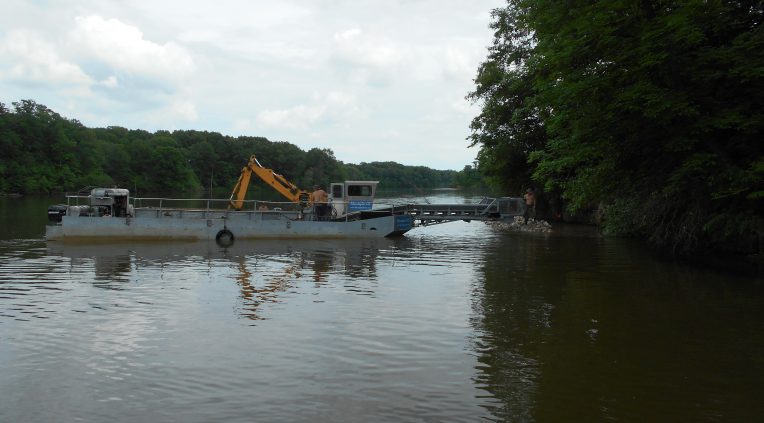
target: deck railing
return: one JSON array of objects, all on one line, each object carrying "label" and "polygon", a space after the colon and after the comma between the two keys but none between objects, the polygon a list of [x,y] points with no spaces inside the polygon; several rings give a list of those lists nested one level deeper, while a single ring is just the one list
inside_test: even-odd
[{"label": "deck railing", "polygon": [[[349,202],[333,201],[329,203],[333,209],[331,220],[344,217],[346,221],[354,218],[364,212],[373,212],[394,215],[409,215],[420,221],[444,221],[466,219],[484,219],[489,217],[522,215],[522,200],[518,198],[501,197],[503,198],[485,198],[478,202],[458,204],[419,204],[396,201],[387,202],[375,200],[371,210],[348,212],[341,216],[337,215],[337,209],[348,210]],[[312,207],[292,202],[286,202],[255,200],[243,200],[244,205],[240,210],[228,209],[230,199],[143,197],[132,197],[129,203],[137,210],[151,209],[160,215],[165,212],[180,211],[190,211],[237,213],[279,213],[288,217],[295,214],[301,218],[314,215]],[[80,195],[67,195],[67,205],[89,205],[90,196]]]}]

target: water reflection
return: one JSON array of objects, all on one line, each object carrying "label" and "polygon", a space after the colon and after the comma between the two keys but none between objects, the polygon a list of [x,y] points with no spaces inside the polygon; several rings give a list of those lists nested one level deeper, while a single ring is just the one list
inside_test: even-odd
[{"label": "water reflection", "polygon": [[[0,246],[0,294],[9,299],[17,299],[40,290],[69,290],[77,284],[85,282],[96,288],[118,291],[128,290],[141,294],[149,290],[146,283],[157,281],[164,284],[157,287],[188,290],[188,284],[205,277],[209,283],[220,274],[228,275],[239,288],[240,315],[253,320],[263,319],[263,305],[279,303],[290,290],[307,289],[305,283],[318,290],[327,284],[334,289],[339,287],[349,293],[374,297],[377,291],[379,263],[411,270],[423,266],[434,274],[448,274],[461,265],[470,265],[479,260],[483,246],[466,236],[444,237],[415,237],[362,240],[240,240],[227,249],[212,242],[83,243],[32,241],[1,241]],[[115,306],[106,302],[74,307],[74,311],[83,312],[88,308],[104,310]],[[13,317],[22,318],[30,311],[20,306]],[[35,316],[43,317],[51,311],[37,306]],[[317,291],[315,301],[323,301]],[[142,298],[135,301],[150,301]]]},{"label": "water reflection", "polygon": [[[538,345],[549,326],[549,315],[554,306],[548,302],[545,284],[535,282],[528,274],[545,270],[539,267],[538,258],[543,254],[546,238],[524,236],[521,240],[508,236],[487,249],[481,272],[484,280],[473,291],[474,326],[478,329],[474,347],[478,357],[478,372],[475,379],[476,384],[486,390],[496,401],[485,406],[495,417],[503,421],[534,421],[533,414],[541,375],[539,366]],[[518,241],[522,241],[522,248],[517,248]]]},{"label": "water reflection", "polygon": [[554,421],[574,419],[585,421],[618,420],[750,420],[763,410],[754,392],[764,392],[764,365],[750,354],[764,346],[764,334],[760,326],[764,320],[762,284],[750,279],[705,272],[652,258],[639,246],[622,241],[583,236],[553,236],[546,239],[508,235],[496,239],[495,245],[488,248],[480,271],[482,278],[473,292],[474,347],[479,357],[475,382],[497,401],[485,406],[500,421]]},{"label": "water reflection", "polygon": [[47,243],[46,252],[49,257],[61,257],[69,260],[69,272],[78,273],[93,272],[92,286],[116,290],[124,289],[140,278],[141,272],[158,271],[158,278],[163,279],[165,272],[192,272],[197,275],[213,273],[227,268],[240,289],[241,315],[252,320],[262,319],[262,304],[281,302],[285,293],[302,283],[311,283],[316,289],[327,283],[333,278],[341,282],[347,291],[363,295],[374,295],[373,287],[377,276],[377,261],[386,259],[386,252],[398,253],[408,246],[396,245],[396,241],[383,239],[379,240],[258,240],[254,241],[240,240],[230,247],[224,248],[210,242],[134,243]]},{"label": "water reflection", "polygon": [[279,302],[279,298],[280,294],[286,291],[296,283],[295,279],[301,276],[299,264],[287,264],[281,273],[277,275],[263,275],[264,283],[254,280],[254,274],[248,269],[246,257],[243,256],[238,258],[238,272],[234,277],[241,289],[241,298],[243,303],[241,315],[253,320],[257,320],[261,319],[259,312],[260,305],[264,303],[272,303]]},{"label": "water reflection", "polygon": [[111,289],[122,289],[117,285],[121,282],[129,282],[129,275],[131,271],[131,257],[128,255],[115,255],[117,256],[96,257],[94,261],[95,280],[94,285],[100,287]]},{"label": "water reflection", "polygon": [[38,240],[0,241],[0,399],[0,421],[108,420],[135,421],[236,421],[249,419],[254,408],[263,421],[598,421],[608,419],[634,421],[753,421],[764,413],[759,397],[764,390],[764,294],[762,284],[655,260],[631,244],[599,238],[586,231],[546,235],[497,233],[484,224],[461,222],[411,231],[405,238],[386,240],[239,241],[227,250],[210,243],[47,244]]},{"label": "water reflection", "polygon": [[[346,241],[335,240],[331,241],[264,241],[247,243],[238,243],[237,248],[246,254],[236,256],[237,268],[238,272],[234,277],[240,287],[243,304],[242,315],[255,321],[262,318],[259,310],[262,304],[279,302],[284,293],[302,283],[312,283],[314,288],[319,288],[328,282],[332,276],[342,279],[347,291],[367,295],[374,295],[373,289],[360,287],[372,285],[376,277],[376,263],[381,254],[381,249],[390,244],[388,240],[368,240]],[[359,278],[364,278],[363,284],[354,281]]]}]

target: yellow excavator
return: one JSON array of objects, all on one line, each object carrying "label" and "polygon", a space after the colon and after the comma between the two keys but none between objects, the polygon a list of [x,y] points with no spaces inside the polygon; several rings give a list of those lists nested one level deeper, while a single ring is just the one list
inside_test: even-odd
[{"label": "yellow excavator", "polygon": [[242,210],[252,172],[254,173],[290,201],[297,203],[304,207],[309,205],[310,193],[299,188],[281,175],[272,170],[261,165],[258,161],[255,155],[251,155],[248,164],[242,169],[241,174],[232,192],[229,202],[228,209]]}]

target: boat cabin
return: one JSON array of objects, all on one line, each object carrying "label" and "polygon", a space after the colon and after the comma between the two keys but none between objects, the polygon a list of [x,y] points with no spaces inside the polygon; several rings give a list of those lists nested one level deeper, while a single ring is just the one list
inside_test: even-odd
[{"label": "boat cabin", "polygon": [[358,211],[370,210],[372,209],[377,186],[380,181],[346,181],[342,183],[332,183],[330,189],[329,196],[333,206],[339,216]]},{"label": "boat cabin", "polygon": [[110,215],[116,217],[124,217],[128,216],[129,210],[129,190],[121,188],[95,188],[90,191],[89,201],[91,208],[99,210],[99,215]]}]

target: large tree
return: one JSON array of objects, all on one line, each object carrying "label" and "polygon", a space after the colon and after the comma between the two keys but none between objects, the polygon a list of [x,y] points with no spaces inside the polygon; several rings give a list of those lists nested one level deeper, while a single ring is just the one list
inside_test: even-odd
[{"label": "large tree", "polygon": [[[473,121],[473,142],[479,144],[481,165],[495,170],[500,162],[507,181],[527,171],[548,189],[559,189],[573,210],[598,205],[605,215],[605,228],[613,232],[637,234],[677,253],[689,253],[702,248],[717,248],[762,232],[764,164],[762,133],[764,126],[764,4],[759,1],[590,1],[510,0],[507,7],[493,12],[496,38],[487,61],[480,68],[472,97],[483,102],[483,113]],[[520,166],[515,165],[517,152],[527,160]]]},{"label": "large tree", "polygon": [[494,42],[489,51],[488,59],[479,66],[475,91],[469,94],[468,99],[482,102],[482,111],[472,122],[471,146],[480,145],[477,167],[496,188],[515,195],[530,182],[533,168],[528,162],[529,153],[544,147],[547,137],[542,118],[542,110],[532,101],[537,92],[532,81],[534,77],[528,65],[535,43],[532,30],[519,19],[520,14],[513,4],[506,8],[493,10],[494,21],[491,25],[495,32]]}]

